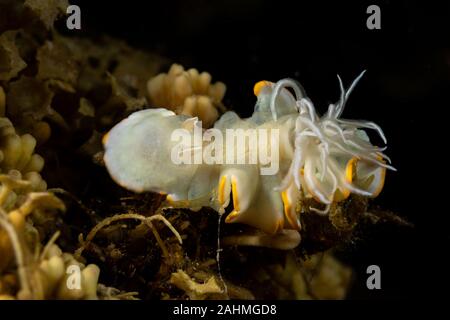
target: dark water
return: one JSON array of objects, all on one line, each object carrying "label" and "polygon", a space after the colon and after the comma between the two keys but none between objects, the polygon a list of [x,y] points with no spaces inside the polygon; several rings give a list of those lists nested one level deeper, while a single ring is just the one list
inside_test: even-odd
[{"label": "dark water", "polygon": [[[126,39],[131,45],[157,52],[188,67],[210,72],[215,80],[224,81],[228,87],[225,103],[243,116],[251,115],[255,100],[252,91],[254,82],[264,79],[275,81],[285,77],[292,77],[300,81],[320,112],[326,111],[328,104],[338,99],[339,89],[336,74],[340,75],[347,85],[365,68],[367,73],[352,95],[343,116],[347,118],[374,120],[383,128],[388,139],[388,153],[399,172],[389,172],[384,191],[374,202],[382,207],[394,211],[416,224],[413,231],[395,227],[381,226],[367,234],[367,238],[350,247],[343,255],[343,259],[351,263],[357,272],[354,288],[350,294],[351,298],[429,297],[434,295],[427,286],[449,287],[444,263],[448,250],[450,221],[447,197],[440,195],[448,182],[445,151],[448,147],[445,121],[450,85],[450,3],[415,3],[407,1],[360,1],[356,3],[339,3],[332,1],[219,1],[124,1],[110,2],[73,0],[72,4],[80,4],[82,12],[82,35],[108,34]],[[366,267],[371,264],[380,265],[382,272],[382,290],[376,292],[365,289]],[[381,30],[368,30],[366,26],[366,9],[372,3],[381,7]]]}]

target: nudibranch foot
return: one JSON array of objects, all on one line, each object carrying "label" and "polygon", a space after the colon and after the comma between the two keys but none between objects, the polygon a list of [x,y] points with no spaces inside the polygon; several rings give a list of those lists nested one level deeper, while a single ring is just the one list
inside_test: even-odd
[{"label": "nudibranch foot", "polygon": [[228,236],[223,238],[221,243],[225,246],[251,246],[264,247],[282,250],[289,250],[293,249],[299,245],[301,240],[300,233],[294,230],[282,230],[276,234],[272,235],[267,234],[262,232],[251,234],[236,235]]}]

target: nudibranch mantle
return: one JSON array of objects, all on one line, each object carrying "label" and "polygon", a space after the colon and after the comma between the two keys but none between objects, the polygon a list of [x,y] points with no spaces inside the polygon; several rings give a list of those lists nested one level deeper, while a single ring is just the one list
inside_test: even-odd
[{"label": "nudibranch mantle", "polygon": [[[301,85],[291,79],[284,79],[274,83],[267,81],[258,82],[253,89],[257,99],[253,115],[243,120],[234,112],[228,111],[215,123],[214,129],[224,132],[228,129],[257,129],[278,130],[279,138],[275,147],[279,149],[278,172],[272,175],[261,175],[259,162],[251,164],[176,164],[171,160],[172,153],[180,144],[170,138],[174,130],[183,128],[192,135],[199,129],[205,134],[208,130],[201,129],[197,120],[165,109],[148,109],[135,112],[115,126],[104,138],[105,153],[104,158],[107,169],[114,180],[123,187],[136,192],[152,191],[167,195],[167,200],[179,206],[196,210],[204,206],[212,207],[221,214],[232,202],[233,210],[226,218],[227,223],[244,223],[268,233],[274,234],[284,229],[300,230],[301,226],[296,207],[300,197],[312,197],[326,208],[312,210],[326,214],[331,203],[344,200],[352,193],[376,198],[383,187],[386,169],[396,170],[388,164],[391,160],[382,152],[386,149],[372,145],[364,129],[374,129],[386,143],[383,131],[373,122],[342,119],[341,115],[350,94],[364,72],[345,91],[338,75],[341,92],[339,102],[330,105],[327,112],[322,117],[318,115],[312,102],[307,98]],[[246,145],[246,154],[256,146]],[[207,147],[212,142],[203,142],[201,147]],[[195,147],[188,152],[196,152]]]}]

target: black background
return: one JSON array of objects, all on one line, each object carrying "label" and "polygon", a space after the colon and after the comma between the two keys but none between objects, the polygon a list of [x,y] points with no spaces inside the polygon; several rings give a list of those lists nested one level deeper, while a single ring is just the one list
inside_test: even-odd
[{"label": "black background", "polygon": [[[300,81],[319,112],[324,112],[330,103],[338,101],[339,89],[336,73],[340,75],[347,86],[363,69],[368,71],[350,98],[343,116],[347,118],[373,120],[384,129],[388,142],[388,153],[399,172],[388,172],[385,188],[375,203],[404,217],[415,224],[414,231],[391,226],[381,226],[368,233],[365,238],[348,247],[342,258],[355,267],[356,277],[349,298],[420,298],[439,297],[438,288],[446,290],[450,281],[446,261],[449,239],[448,179],[447,172],[448,126],[445,122],[450,86],[450,2],[370,1],[262,1],[250,0],[206,1],[110,1],[74,0],[70,3],[80,5],[82,16],[82,30],[74,32],[79,36],[93,36],[105,34],[125,39],[130,45],[155,52],[183,65],[212,73],[213,81],[220,80],[227,84],[226,104],[243,116],[249,116],[253,110],[255,99],[252,92],[253,84],[262,79],[275,81],[289,76]],[[382,273],[382,291],[368,291],[365,286],[365,269],[370,264],[380,265]],[[367,30],[367,8],[372,3],[381,7],[381,30]]]}]

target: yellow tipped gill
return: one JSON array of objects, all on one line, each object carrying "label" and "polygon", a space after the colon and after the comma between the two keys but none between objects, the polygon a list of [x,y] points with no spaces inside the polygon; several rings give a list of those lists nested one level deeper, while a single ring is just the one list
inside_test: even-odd
[{"label": "yellow tipped gill", "polygon": [[257,82],[254,86],[253,91],[255,96],[258,96],[262,89],[264,87],[272,84],[272,82],[264,80]]},{"label": "yellow tipped gill", "polygon": [[106,145],[109,138],[109,132],[107,132],[102,138],[102,144],[105,145]]},{"label": "yellow tipped gill", "polygon": [[220,204],[220,205],[224,205],[225,199],[225,187],[227,178],[226,176],[222,176],[219,182],[218,191],[218,200]]},{"label": "yellow tipped gill", "polygon": [[287,220],[289,222],[290,226],[297,230],[300,230],[300,224],[299,224],[296,216],[295,209],[292,205],[292,200],[289,196],[287,190],[285,190],[281,192],[281,195],[284,208],[284,213]]}]

